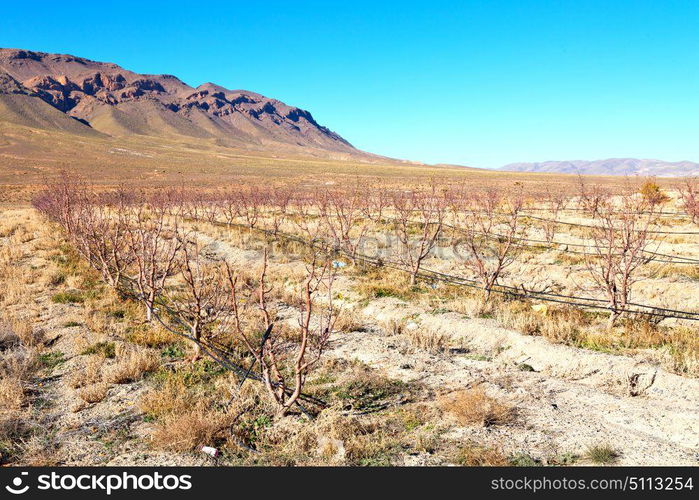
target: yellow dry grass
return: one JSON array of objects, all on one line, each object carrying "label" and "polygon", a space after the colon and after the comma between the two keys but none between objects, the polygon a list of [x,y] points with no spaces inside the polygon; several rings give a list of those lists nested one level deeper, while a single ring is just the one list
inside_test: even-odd
[{"label": "yellow dry grass", "polygon": [[487,395],[482,385],[471,389],[457,391],[443,396],[439,400],[440,408],[455,419],[460,425],[474,425],[487,427],[497,425],[505,425],[513,421],[516,415],[515,409],[508,404],[499,401]]},{"label": "yellow dry grass", "polygon": [[137,349],[133,348],[123,350],[117,354],[117,358],[115,363],[108,366],[103,369],[103,377],[106,382],[116,384],[122,384],[137,381],[146,373],[151,372],[159,368],[160,362],[158,355],[153,350]]},{"label": "yellow dry grass", "polygon": [[102,383],[98,383],[81,388],[78,392],[79,397],[88,404],[92,404],[100,402],[106,397],[109,388],[108,384]]}]

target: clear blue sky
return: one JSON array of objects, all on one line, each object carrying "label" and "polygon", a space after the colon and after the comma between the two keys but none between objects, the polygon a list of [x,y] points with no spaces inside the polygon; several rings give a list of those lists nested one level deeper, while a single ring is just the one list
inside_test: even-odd
[{"label": "clear blue sky", "polygon": [[320,123],[328,126],[362,149],[385,155],[434,163],[445,162],[493,168],[510,162],[558,159],[595,159],[619,156],[699,161],[699,0],[535,0],[437,2],[305,2],[300,0],[281,2],[89,2],[83,5],[56,2],[4,3],[0,11],[0,46],[66,53],[116,63],[138,72],[175,74],[193,87],[209,80],[230,88],[250,89],[311,111]]}]

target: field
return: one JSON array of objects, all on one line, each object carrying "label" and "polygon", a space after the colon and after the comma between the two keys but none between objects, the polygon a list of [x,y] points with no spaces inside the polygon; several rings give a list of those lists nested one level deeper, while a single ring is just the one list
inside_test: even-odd
[{"label": "field", "polygon": [[[358,164],[252,156],[217,158],[212,145],[200,170],[182,178],[176,162],[160,163],[166,143],[118,146],[140,155],[118,175],[105,167],[95,180],[78,176],[94,158],[88,153],[63,176],[54,175],[42,186],[40,168],[27,166],[6,174],[6,197],[0,222],[1,342],[2,407],[0,443],[3,464],[127,465],[243,464],[248,465],[692,465],[699,442],[699,303],[699,236],[696,183],[507,174],[394,163]],[[188,151],[180,145],[176,155],[186,164]],[[201,451],[203,445],[219,450],[215,458]]]},{"label": "field", "polygon": [[[274,153],[220,146],[212,141],[174,136],[170,139],[135,135],[115,137],[83,137],[54,130],[44,130],[0,121],[0,203],[28,202],[47,180],[53,179],[63,172],[83,177],[100,186],[114,186],[124,183],[141,187],[195,185],[205,189],[238,184],[294,186],[299,188],[379,184],[396,188],[424,186],[434,179],[442,183],[467,183],[473,187],[498,187],[506,189],[518,182],[527,190],[536,190],[548,185],[553,190],[575,191],[575,181],[570,175],[546,174],[508,173],[456,166],[432,166],[377,157],[373,161],[342,158],[337,159],[297,157],[286,151]],[[591,181],[599,185],[616,186],[624,183],[619,177],[590,177]],[[660,179],[658,183],[671,188],[676,181]]]}]

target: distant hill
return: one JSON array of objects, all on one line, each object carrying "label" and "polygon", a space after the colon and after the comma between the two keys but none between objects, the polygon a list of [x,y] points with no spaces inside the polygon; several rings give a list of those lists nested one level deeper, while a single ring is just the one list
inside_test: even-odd
[{"label": "distant hill", "polygon": [[98,62],[70,55],[54,54],[17,49],[0,49],[0,121],[49,130],[54,129],[82,135],[104,134],[114,137],[136,135],[170,138],[191,138],[204,139],[221,146],[340,159],[360,157],[370,159],[375,156],[358,150],[338,134],[317,123],[310,112],[247,90],[230,90],[212,83],[206,83],[194,88],[171,75],[156,75],[138,74],[111,63]]},{"label": "distant hill", "polygon": [[618,176],[629,175],[672,177],[692,176],[699,175],[699,163],[687,161],[675,162],[667,162],[659,160],[624,158],[613,158],[604,160],[586,161],[582,160],[566,161],[550,161],[531,163],[514,163],[503,166],[498,170],[521,172],[562,173],[589,175],[614,175]]}]

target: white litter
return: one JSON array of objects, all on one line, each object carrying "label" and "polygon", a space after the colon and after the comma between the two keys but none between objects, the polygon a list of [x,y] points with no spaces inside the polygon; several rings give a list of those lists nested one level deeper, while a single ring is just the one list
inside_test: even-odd
[{"label": "white litter", "polygon": [[218,457],[219,453],[218,449],[213,447],[205,446],[204,445],[201,449],[202,452],[209,455],[214,458]]}]

